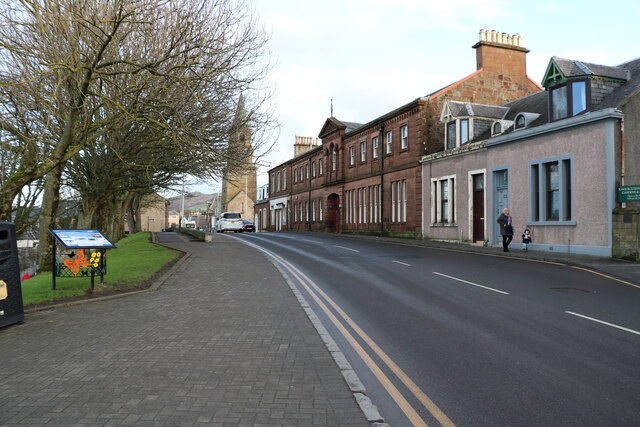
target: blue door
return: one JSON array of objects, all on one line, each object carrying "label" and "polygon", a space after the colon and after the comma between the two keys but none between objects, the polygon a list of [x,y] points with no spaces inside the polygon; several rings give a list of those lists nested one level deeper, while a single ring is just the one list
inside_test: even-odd
[{"label": "blue door", "polygon": [[507,169],[502,169],[493,172],[494,196],[492,222],[493,224],[492,228],[493,244],[497,244],[501,242],[499,223],[497,223],[497,219],[505,208],[510,208],[509,197],[509,177]]}]

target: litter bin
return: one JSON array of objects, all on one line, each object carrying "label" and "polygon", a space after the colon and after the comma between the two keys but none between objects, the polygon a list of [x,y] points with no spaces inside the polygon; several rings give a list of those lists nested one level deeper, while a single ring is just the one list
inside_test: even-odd
[{"label": "litter bin", "polygon": [[15,225],[12,223],[0,221],[0,327],[20,322],[24,320],[24,313],[21,289],[20,273],[15,230]]}]

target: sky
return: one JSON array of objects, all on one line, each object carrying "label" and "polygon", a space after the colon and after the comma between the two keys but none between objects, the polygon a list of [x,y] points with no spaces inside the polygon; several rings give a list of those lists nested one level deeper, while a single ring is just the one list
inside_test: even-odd
[{"label": "sky", "polygon": [[[263,160],[272,167],[292,158],[295,136],[317,137],[325,121],[331,114],[331,99],[335,118],[346,121],[366,123],[413,100],[442,88],[476,71],[476,55],[472,46],[478,42],[480,29],[494,30],[512,35],[518,33],[523,39],[523,46],[531,51],[527,55],[527,75],[540,84],[551,56],[607,65],[617,65],[640,57],[640,1],[626,0],[608,3],[593,0],[569,1],[439,0],[325,0],[321,2],[294,0],[252,0],[256,16],[270,37],[269,49],[273,66],[268,80],[275,93],[275,111],[280,127],[270,138],[276,144]],[[217,182],[201,185],[190,184],[187,190],[208,193],[220,190]],[[267,166],[258,170],[258,186],[268,183]]]}]

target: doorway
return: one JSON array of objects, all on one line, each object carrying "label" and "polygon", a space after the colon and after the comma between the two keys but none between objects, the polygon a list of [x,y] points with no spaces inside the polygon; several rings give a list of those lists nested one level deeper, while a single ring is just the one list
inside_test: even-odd
[{"label": "doorway", "polygon": [[473,217],[472,221],[473,233],[473,242],[484,241],[485,239],[485,205],[484,201],[485,197],[485,183],[484,174],[472,175],[473,187],[472,199],[473,207],[473,211],[472,213]]},{"label": "doorway", "polygon": [[340,206],[339,195],[334,193],[329,196],[327,204],[326,227],[326,231],[333,233],[338,233],[340,228]]},{"label": "doorway", "polygon": [[[494,190],[493,217],[496,221],[505,208],[509,208],[509,178],[508,169],[503,169],[494,171],[493,176]],[[493,229],[494,243],[498,245],[500,238],[499,224],[493,220]]]}]

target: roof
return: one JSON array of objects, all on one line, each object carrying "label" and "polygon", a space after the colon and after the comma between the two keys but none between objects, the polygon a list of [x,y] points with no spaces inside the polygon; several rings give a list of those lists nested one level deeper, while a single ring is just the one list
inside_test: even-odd
[{"label": "roof", "polygon": [[495,106],[489,105],[455,101],[447,100],[447,105],[452,116],[457,117],[480,117],[496,119],[503,119],[508,112],[508,108],[501,106]]},{"label": "roof", "polygon": [[550,60],[542,80],[542,86],[547,88],[580,78],[590,78],[597,77],[611,79],[623,82],[629,81],[630,73],[628,69],[620,66],[609,66],[584,62],[577,60],[561,58],[554,56]]},{"label": "roof", "polygon": [[640,58],[638,58],[620,65],[618,67],[628,70],[630,77],[626,84],[623,85],[616,89],[599,104],[596,106],[598,109],[603,108],[619,107],[626,103],[627,100],[632,96],[636,94],[640,91]]}]

